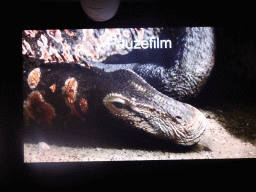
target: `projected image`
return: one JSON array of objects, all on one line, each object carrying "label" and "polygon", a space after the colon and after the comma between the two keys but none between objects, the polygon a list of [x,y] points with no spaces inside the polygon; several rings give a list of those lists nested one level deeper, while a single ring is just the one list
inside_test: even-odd
[{"label": "projected image", "polygon": [[210,27],[189,27],[185,28],[133,28],[93,29],[75,29],[23,30],[22,35],[23,81],[24,153],[24,162],[59,162],[92,161],[147,160],[230,158],[238,158],[255,157],[255,147],[249,142],[243,141],[229,131],[219,120],[219,116],[208,110],[194,106],[193,99],[198,97],[211,75],[215,62],[215,47],[214,29]]}]

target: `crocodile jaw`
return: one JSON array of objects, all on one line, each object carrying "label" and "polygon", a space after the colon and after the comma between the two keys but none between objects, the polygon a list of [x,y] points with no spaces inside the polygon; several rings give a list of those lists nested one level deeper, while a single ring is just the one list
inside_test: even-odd
[{"label": "crocodile jaw", "polygon": [[200,141],[205,130],[207,125],[205,116],[197,109],[188,104],[182,103],[166,96],[158,92],[158,94],[146,99],[149,102],[140,102],[134,97],[129,98],[119,93],[111,93],[105,96],[103,102],[111,114],[120,119],[121,119],[130,124],[134,127],[142,130],[163,139],[169,139],[178,144],[188,146],[192,145]]}]

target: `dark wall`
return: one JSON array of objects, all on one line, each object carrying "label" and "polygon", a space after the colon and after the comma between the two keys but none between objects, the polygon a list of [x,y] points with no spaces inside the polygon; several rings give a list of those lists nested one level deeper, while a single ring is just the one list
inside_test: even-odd
[{"label": "dark wall", "polygon": [[255,39],[252,31],[250,26],[218,26],[215,28],[216,40],[216,53],[215,57],[216,61],[210,78],[206,85],[202,91],[199,99],[206,104],[210,104],[212,102],[221,102],[225,101],[238,102],[247,104],[251,103],[255,103],[255,99],[254,99],[256,95],[254,89],[256,81],[256,58]]}]

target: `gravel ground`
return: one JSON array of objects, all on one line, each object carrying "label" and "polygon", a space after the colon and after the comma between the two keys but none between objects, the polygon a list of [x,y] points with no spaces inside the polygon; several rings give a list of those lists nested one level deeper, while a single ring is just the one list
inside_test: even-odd
[{"label": "gravel ground", "polygon": [[204,134],[203,139],[197,144],[191,147],[179,147],[174,145],[167,141],[155,140],[150,138],[142,141],[138,141],[138,137],[131,141],[123,140],[123,137],[114,137],[106,131],[96,130],[84,128],[73,133],[66,134],[52,131],[48,131],[46,135],[48,143],[38,141],[38,135],[31,131],[31,127],[25,131],[24,138],[24,162],[59,162],[92,161],[111,161],[134,160],[161,160],[184,159],[216,159],[239,158],[256,158],[256,114],[254,106],[243,106],[241,107],[228,104],[220,107],[207,107],[201,110],[207,118],[208,122],[208,127]]}]

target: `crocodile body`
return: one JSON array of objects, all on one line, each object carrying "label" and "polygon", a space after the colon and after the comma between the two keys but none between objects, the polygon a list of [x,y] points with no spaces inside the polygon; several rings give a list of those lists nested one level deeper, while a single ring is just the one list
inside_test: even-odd
[{"label": "crocodile body", "polygon": [[206,126],[206,121],[204,116],[195,108],[189,105],[173,99],[159,92],[133,71],[120,69],[113,72],[104,72],[103,70],[93,67],[89,67],[74,63],[42,64],[30,71],[24,72],[24,95],[28,96],[24,103],[25,115],[27,119],[32,118],[37,120],[45,124],[50,125],[52,120],[57,116],[61,116],[64,119],[71,116],[83,121],[86,117],[88,110],[92,107],[100,113],[105,112],[111,114],[116,118],[125,122],[133,127],[144,131],[163,139],[169,139],[178,144],[185,145],[192,145],[198,142],[201,138]]},{"label": "crocodile body", "polygon": [[[148,83],[159,91],[171,97],[180,101],[187,102],[192,98],[197,96],[205,84],[211,73],[215,60],[215,52],[214,29],[210,27],[189,27],[183,28],[168,29],[166,33],[168,33],[168,38],[170,38],[172,42],[172,48],[169,50],[153,50],[147,49],[135,54],[128,55],[128,58],[121,64],[112,62],[107,64],[92,62],[95,67],[99,67],[109,72],[121,69],[131,69],[148,82]],[[138,57],[142,58],[139,63],[132,63],[132,58]],[[154,53],[157,52],[157,55]]]},{"label": "crocodile body", "polygon": [[46,125],[51,125],[55,117],[61,117],[64,121],[68,118],[73,117],[83,122],[92,109],[99,113],[104,113],[124,122],[133,127],[144,131],[157,137],[170,140],[177,144],[188,146],[197,143],[201,138],[207,126],[206,120],[203,114],[197,109],[183,102],[197,95],[209,76],[214,63],[214,40],[213,29],[208,27],[201,28],[184,28],[172,31],[174,48],[171,50],[172,54],[171,60],[167,63],[147,63],[111,64],[106,64],[95,62],[89,62],[94,66],[80,64],[73,62],[63,62],[45,63],[45,61],[35,58],[25,58],[23,63],[24,101],[23,105],[25,122],[29,122],[30,119],[34,119]]}]

